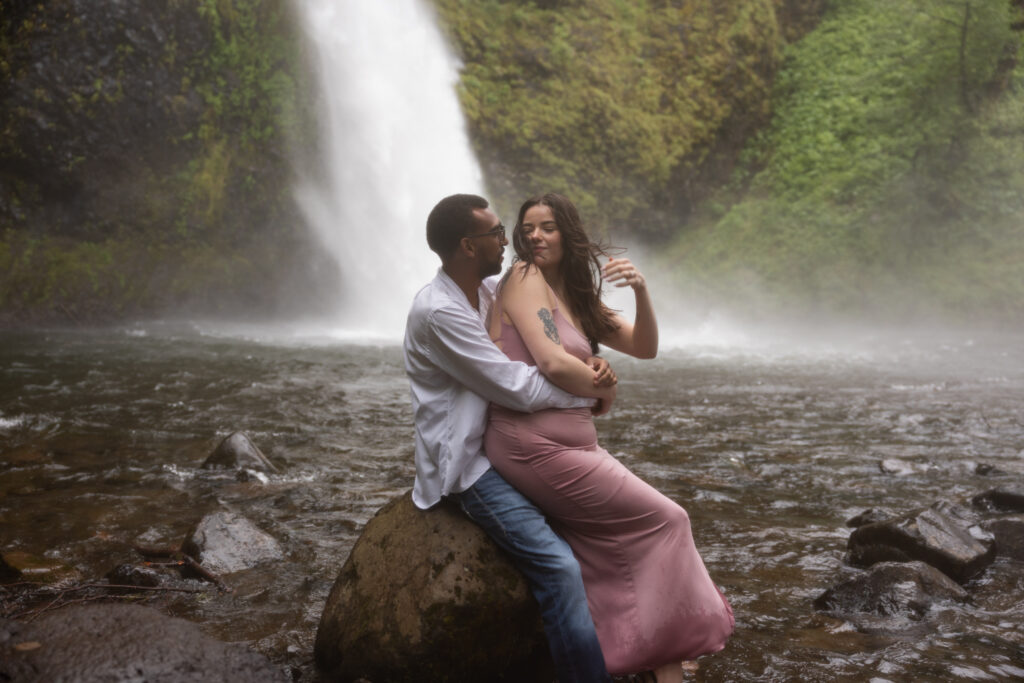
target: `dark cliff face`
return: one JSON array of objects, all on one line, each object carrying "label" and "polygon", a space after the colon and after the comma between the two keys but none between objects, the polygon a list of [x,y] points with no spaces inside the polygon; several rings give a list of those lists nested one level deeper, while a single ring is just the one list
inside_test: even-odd
[{"label": "dark cliff face", "polygon": [[273,312],[300,299],[313,295],[331,267],[312,247],[291,194],[291,146],[307,143],[314,128],[304,104],[306,83],[299,36],[286,0],[47,0],[5,0],[0,7],[0,272],[0,320],[90,322],[188,309],[205,313]]},{"label": "dark cliff face", "polygon": [[139,228],[139,224],[162,220],[161,181],[179,170],[197,151],[197,139],[188,135],[197,129],[205,105],[193,83],[197,58],[210,49],[213,35],[208,21],[199,16],[193,3],[155,2],[97,2],[93,0],[51,0],[45,3],[19,1],[2,12],[3,89],[0,94],[0,219],[10,226],[28,228],[34,232],[96,238],[119,228]]}]

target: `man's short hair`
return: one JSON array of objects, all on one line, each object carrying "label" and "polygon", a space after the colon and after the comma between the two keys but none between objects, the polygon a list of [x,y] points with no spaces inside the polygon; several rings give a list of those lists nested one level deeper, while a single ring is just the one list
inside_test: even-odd
[{"label": "man's short hair", "polygon": [[486,209],[489,205],[485,198],[471,194],[456,194],[444,198],[432,209],[427,219],[426,232],[428,246],[444,260],[453,254],[462,238],[473,233],[476,226],[473,211],[477,209]]}]

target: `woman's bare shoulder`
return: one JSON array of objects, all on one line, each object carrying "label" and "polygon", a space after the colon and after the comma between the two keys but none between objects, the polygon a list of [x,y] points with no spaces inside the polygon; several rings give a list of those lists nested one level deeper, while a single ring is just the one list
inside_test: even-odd
[{"label": "woman's bare shoulder", "polygon": [[537,266],[523,261],[518,261],[511,266],[507,275],[504,279],[503,284],[506,288],[520,289],[524,284],[528,285],[536,283],[538,279],[543,280],[543,275]]},{"label": "woman's bare shoulder", "polygon": [[532,307],[538,306],[551,308],[555,305],[552,299],[550,290],[543,275],[537,266],[517,261],[510,269],[509,277],[505,280],[502,295],[503,301],[510,307],[521,305]]},{"label": "woman's bare shoulder", "polygon": [[539,268],[534,264],[524,261],[517,261],[511,265],[510,270],[512,275],[525,276],[534,276],[541,275]]}]

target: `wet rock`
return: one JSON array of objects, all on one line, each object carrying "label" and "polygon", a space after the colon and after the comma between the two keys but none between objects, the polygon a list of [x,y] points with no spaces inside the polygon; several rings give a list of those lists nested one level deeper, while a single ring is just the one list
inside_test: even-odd
[{"label": "wet rock", "polygon": [[904,616],[917,620],[923,617],[934,602],[941,600],[965,601],[968,597],[967,592],[944,574],[924,562],[887,562],[876,564],[867,571],[827,590],[814,601],[815,609],[843,614],[867,613],[884,616]]},{"label": "wet rock", "polygon": [[906,476],[912,474],[916,471],[914,465],[898,459],[884,459],[879,464],[879,468],[882,473],[900,476]]},{"label": "wet rock", "polygon": [[266,474],[252,469],[242,469],[237,472],[235,479],[239,482],[246,483],[253,483],[266,484],[270,481]]},{"label": "wet rock", "polygon": [[1024,515],[988,520],[982,523],[982,528],[994,536],[996,556],[1020,561],[1024,561]]},{"label": "wet rock", "polygon": [[871,508],[851,518],[846,521],[846,526],[854,528],[868,524],[882,521],[893,518],[892,512],[885,510]]},{"label": "wet rock", "polygon": [[980,476],[990,476],[1004,474],[1003,471],[995,466],[988,463],[977,463],[974,469],[974,473]]},{"label": "wet rock", "polygon": [[72,583],[81,579],[81,574],[75,569],[64,564],[58,560],[38,556],[19,550],[8,550],[0,553],[0,582],[25,581],[52,584]]},{"label": "wet rock", "polygon": [[485,534],[456,508],[443,503],[427,512],[415,508],[408,493],[386,504],[366,526],[332,588],[318,628],[314,651],[317,665],[334,680],[354,681],[362,677],[371,681],[436,680],[469,681],[542,681],[554,678],[537,607],[521,575]]},{"label": "wet rock", "polygon": [[972,502],[975,507],[984,510],[992,510],[1006,512],[1024,512],[1024,485],[1015,484],[1002,486],[988,490],[973,497]]},{"label": "wet rock", "polygon": [[151,568],[142,566],[125,563],[117,566],[105,575],[105,577],[109,583],[118,586],[131,586],[154,587],[160,585],[161,581],[160,574]]},{"label": "wet rock", "polygon": [[244,681],[254,683],[281,683],[288,680],[280,669],[263,656],[240,645],[219,642],[203,634],[196,625],[181,619],[168,617],[150,608],[126,604],[94,604],[69,606],[43,615],[27,624],[0,619],[0,680],[21,681],[102,681],[113,683],[144,681],[151,683],[195,683]]},{"label": "wet rock", "polygon": [[229,573],[250,568],[263,561],[283,559],[283,551],[275,539],[255,526],[251,521],[232,512],[220,511],[205,516],[188,535],[182,547],[183,552],[193,557],[206,569],[216,574]]},{"label": "wet rock", "polygon": [[250,470],[257,472],[278,472],[278,470],[260,450],[252,442],[247,435],[241,432],[235,432],[224,439],[202,465],[202,469],[227,469]]},{"label": "wet rock", "polygon": [[850,564],[864,567],[885,561],[906,562],[917,560],[930,564],[961,584],[985,569],[994,559],[993,544],[972,536],[973,520],[963,506],[940,504],[925,510],[900,518],[867,524],[855,529],[849,538],[847,560]]}]

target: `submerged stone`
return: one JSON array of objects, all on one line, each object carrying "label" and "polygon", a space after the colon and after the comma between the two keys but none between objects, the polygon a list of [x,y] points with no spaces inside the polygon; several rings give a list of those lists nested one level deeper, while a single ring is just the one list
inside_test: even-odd
[{"label": "submerged stone", "polygon": [[25,581],[50,584],[70,583],[81,579],[80,572],[58,560],[37,556],[27,552],[18,550],[7,550],[0,553],[0,582]]},{"label": "submerged stone", "polygon": [[880,461],[879,466],[880,471],[885,474],[892,474],[898,476],[906,476],[915,473],[915,468],[913,464],[896,458],[891,458]]},{"label": "submerged stone", "polygon": [[124,563],[117,566],[104,576],[110,584],[116,586],[130,586],[155,587],[160,585],[161,581],[160,573],[149,567]]},{"label": "submerged stone", "polygon": [[854,528],[862,526],[867,524],[884,521],[892,517],[892,513],[885,510],[872,508],[866,510],[859,514],[851,518],[846,521],[846,526]]},{"label": "submerged stone", "polygon": [[553,671],[536,603],[518,571],[490,539],[458,509],[445,502],[428,511],[418,510],[407,493],[384,506],[366,526],[347,559],[331,591],[318,628],[314,652],[318,667],[333,680],[407,681],[430,680],[510,682],[554,680]]},{"label": "submerged stone", "polygon": [[1015,484],[997,487],[974,496],[971,500],[975,507],[985,510],[992,510],[1004,512],[1024,512],[1024,485]]},{"label": "submerged stone", "polygon": [[1024,515],[988,520],[981,526],[994,537],[997,556],[1019,561],[1024,561]]},{"label": "submerged stone", "polygon": [[922,562],[915,561],[906,563],[887,562],[874,565],[867,571],[827,590],[814,601],[815,609],[847,615],[866,613],[884,616],[905,616],[919,621],[936,600],[964,601],[969,597],[965,590],[940,571]]}]

